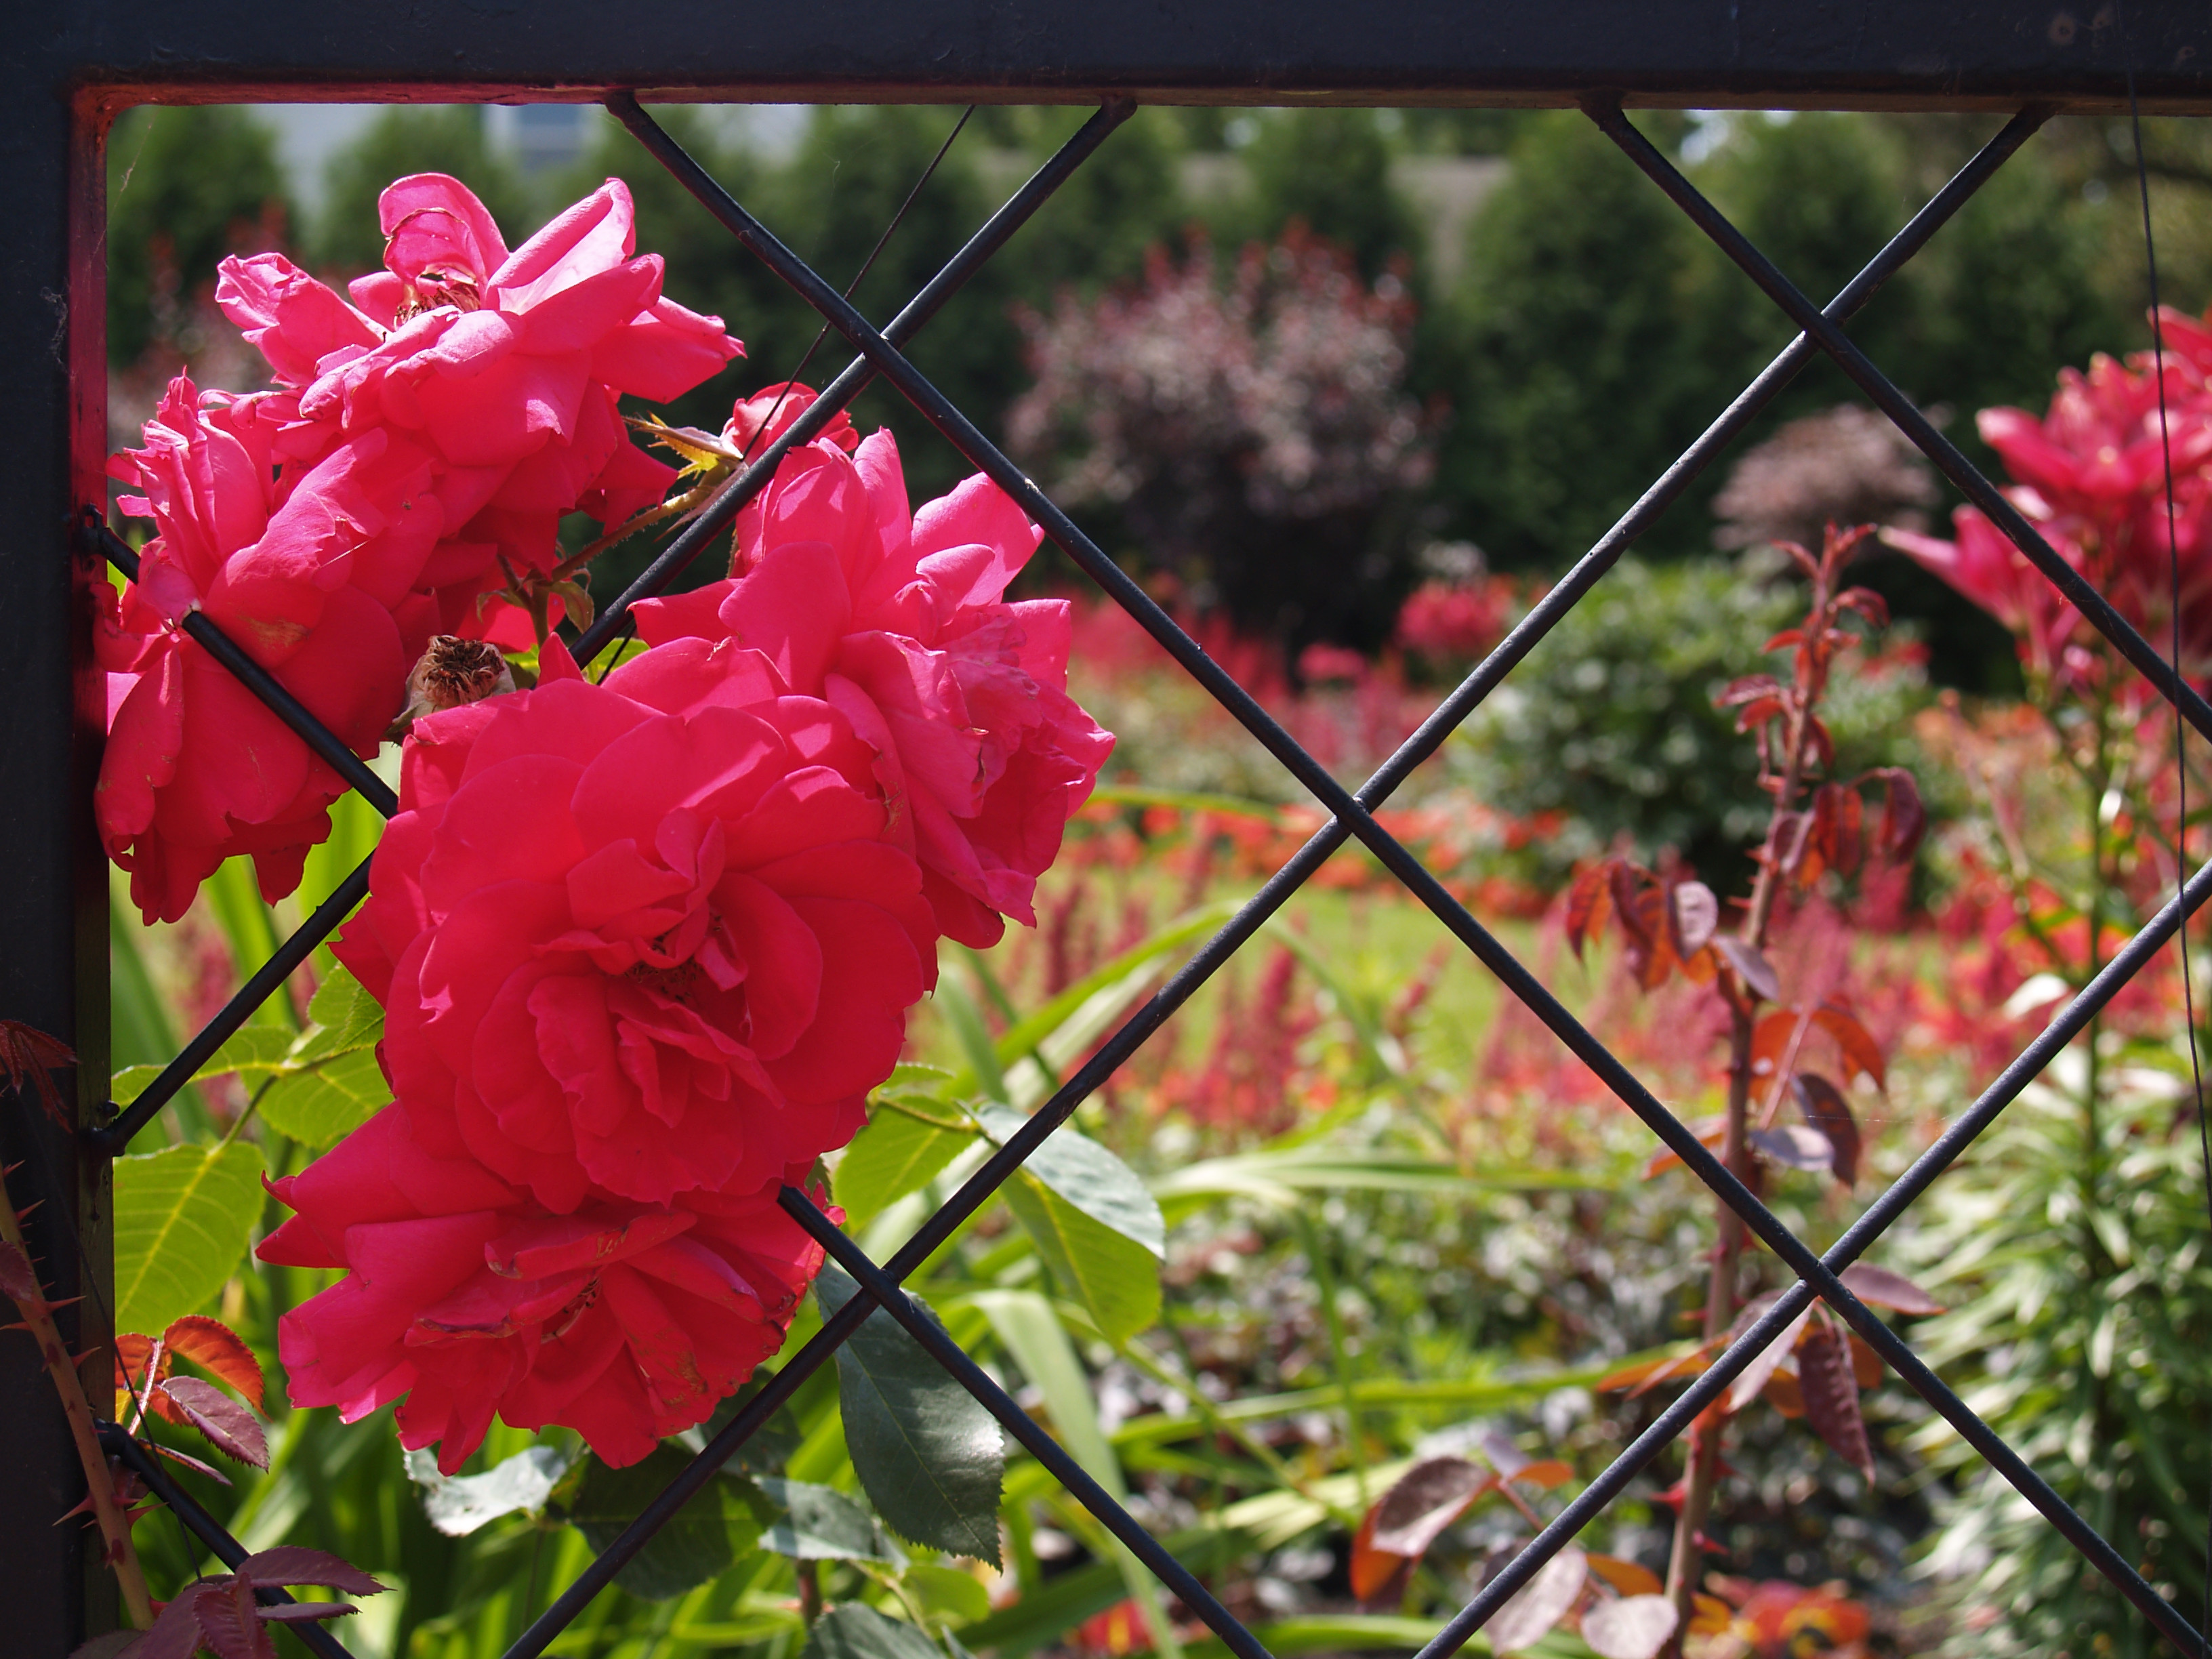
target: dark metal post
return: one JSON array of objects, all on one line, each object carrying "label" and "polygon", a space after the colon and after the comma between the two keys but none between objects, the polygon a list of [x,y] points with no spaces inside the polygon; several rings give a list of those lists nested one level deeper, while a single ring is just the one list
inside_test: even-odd
[{"label": "dark metal post", "polygon": [[[70,106],[22,56],[1,64],[0,175],[9,179],[10,232],[0,266],[0,586],[10,624],[9,649],[0,653],[0,1013],[61,1036],[81,1057],[72,1097],[84,1121],[105,1109],[108,1042],[106,879],[90,811],[104,707],[90,655],[89,584],[105,578],[94,559],[71,552],[68,531],[72,502],[101,499],[105,412],[103,121]],[[85,1496],[85,1479],[58,1403],[27,1337],[0,1334],[0,1588],[9,1653],[57,1658],[117,1620],[117,1595],[93,1527],[58,1519]],[[0,1155],[15,1204],[38,1206],[27,1223],[27,1238],[51,1297],[83,1297],[58,1315],[64,1337],[88,1358],[82,1370],[96,1404],[110,1387],[108,1311],[112,1304],[109,1164],[43,1114],[30,1091],[0,1101]]]}]

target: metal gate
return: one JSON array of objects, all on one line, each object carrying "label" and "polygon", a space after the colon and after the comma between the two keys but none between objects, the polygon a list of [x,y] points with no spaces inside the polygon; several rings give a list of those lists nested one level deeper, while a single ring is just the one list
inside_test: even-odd
[{"label": "metal gate", "polygon": [[[598,617],[575,653],[586,663],[769,482],[779,460],[880,377],[1015,501],[1327,808],[1331,818],[887,1263],[872,1263],[796,1188],[781,1201],[863,1287],[520,1638],[510,1656],[537,1656],[754,1431],[881,1304],[1242,1659],[1265,1659],[1266,1649],[905,1296],[900,1284],[1346,842],[1358,840],[1790,1267],[1795,1284],[1445,1626],[1420,1659],[1451,1655],[1814,1300],[1823,1299],[2184,1653],[2208,1653],[2206,1641],[1838,1279],[2212,894],[2212,869],[2201,870],[1824,1255],[1805,1245],[1375,818],[1376,810],[1795,375],[1821,355],[1832,360],[2207,739],[2212,710],[1850,340],[1842,326],[2052,114],[2063,110],[2212,114],[2212,12],[2190,0],[2112,1],[2092,16],[2015,0],[1949,7],[1875,0],[1848,9],[1790,0],[1652,0],[1632,9],[1580,3],[1507,10],[1376,0],[1353,12],[1305,0],[1139,12],[1061,0],[866,0],[701,21],[678,8],[611,10],[570,0],[416,9],[368,3],[300,19],[256,0],[178,6],[119,0],[20,15],[0,64],[0,152],[15,209],[0,282],[0,574],[14,647],[0,661],[0,1010],[70,1038],[80,1057],[76,1136],[18,1109],[0,1127],[20,1196],[41,1200],[28,1231],[62,1298],[112,1279],[108,1161],[367,892],[365,863],[123,1115],[106,1103],[108,895],[90,807],[105,710],[90,647],[90,586],[136,558],[105,526],[105,132],[119,110],[143,102],[596,100],[857,354],[822,396]],[[911,364],[902,348],[1139,103],[1578,106],[1790,318],[1800,332],[1370,780],[1347,792]],[[655,124],[641,100],[1097,103],[1097,112],[895,317],[878,328],[787,248]],[[1798,291],[1624,118],[1622,106],[1996,111],[2012,118],[1825,307]],[[0,1492],[0,1557],[14,1652],[58,1656],[113,1621],[114,1587],[89,1536],[52,1524],[82,1488],[80,1467],[56,1401],[33,1369],[0,1373],[9,1455]],[[392,791],[200,614],[187,629],[381,811],[397,810]],[[234,1563],[244,1551],[118,1430],[108,1439],[216,1554]],[[64,1330],[82,1352],[106,1345],[103,1293],[64,1311]],[[327,1632],[293,1626],[319,1652],[343,1654]]]}]

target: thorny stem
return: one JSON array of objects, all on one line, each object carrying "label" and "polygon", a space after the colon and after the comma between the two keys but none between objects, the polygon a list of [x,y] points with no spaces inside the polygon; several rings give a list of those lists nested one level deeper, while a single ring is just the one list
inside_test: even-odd
[{"label": "thorny stem", "polygon": [[[1763,949],[1784,874],[1784,839],[1792,829],[1796,800],[1806,771],[1815,710],[1824,692],[1831,650],[1827,636],[1835,619],[1832,611],[1835,542],[1833,533],[1811,572],[1812,594],[1798,658],[1802,674],[1786,693],[1788,713],[1780,774],[1769,783],[1774,799],[1759,871],[1738,937],[1754,951]],[[1703,1563],[1702,1534],[1719,1477],[1724,1418],[1717,1410],[1702,1415],[1692,1431],[1680,1510],[1671,1547],[1666,1589],[1677,1613],[1676,1629],[1665,1651],[1678,1656],[1693,1614]],[[1731,971],[1724,971],[1721,983],[1730,1012],[1729,1085],[1723,1163],[1755,1191],[1757,1175],[1749,1154],[1748,1124],[1757,994]],[[1745,1231],[1741,1217],[1716,1197],[1717,1226],[1702,1327],[1708,1344],[1723,1338],[1735,1320]]]},{"label": "thorny stem", "polygon": [[[36,1297],[15,1302],[25,1325],[39,1346],[41,1358],[59,1396],[87,1480],[90,1502],[106,1544],[106,1559],[115,1572],[131,1621],[137,1629],[151,1628],[155,1617],[146,1583],[132,1543],[130,1525],[117,1498],[113,1478],[94,1430],[93,1416],[80,1376],[70,1359],[46,1301]],[[27,1266],[31,1261],[11,1199],[0,1188],[0,1241],[21,1253]]]}]

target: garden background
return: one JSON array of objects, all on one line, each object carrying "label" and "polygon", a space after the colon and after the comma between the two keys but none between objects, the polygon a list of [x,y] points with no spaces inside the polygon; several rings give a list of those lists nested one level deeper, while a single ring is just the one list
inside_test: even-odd
[{"label": "garden background", "polygon": [[[1572,112],[1143,110],[948,307],[915,357],[1000,434],[1340,775],[1356,783],[1788,339],[1788,327],[1585,119]],[[1708,1241],[1692,1183],[1364,854],[1346,850],[1266,941],[1153,1042],[1079,1125],[1146,1179],[1167,1228],[1158,1299],[1103,1307],[997,1206],[919,1279],[933,1307],[1281,1653],[1409,1647],[1528,1528],[1522,1509],[1588,1475],[1664,1396],[1603,1386],[1638,1358],[1673,1353],[1698,1304]],[[1644,993],[1632,951],[1568,948],[1573,870],[1613,851],[1659,862],[1671,852],[1722,892],[1741,890],[1767,810],[1756,754],[1714,698],[1802,609],[1771,549],[1829,519],[1942,531],[1953,500],[1824,364],[1808,372],[1395,800],[1385,818],[1680,1110],[1713,1110],[1722,1036],[1698,992]],[[2021,676],[2011,637],[1893,547],[1874,548],[1852,574],[1887,599],[1898,625],[1838,674],[1827,707],[1844,770],[1908,766],[1935,817],[1917,858],[1808,892],[1777,927],[1785,975],[1843,996],[1884,1060],[1850,1096],[1865,1140],[1863,1185],[1895,1173],[2155,896],[2154,732],[2077,810],[2086,774],[2056,705]],[[2203,1200],[2178,978],[2154,975],[1884,1248],[1950,1311],[1915,1334],[1970,1397],[2146,1574],[2193,1607],[2201,1595],[2208,1469]],[[811,315],[594,111],[579,160],[530,167],[473,110],[394,109],[336,156],[312,211],[289,198],[272,133],[252,111],[134,112],[110,142],[112,421],[125,446],[172,374],[247,385],[249,355],[210,301],[223,254],[278,246],[319,272],[376,264],[374,195],[393,176],[429,168],[466,179],[515,237],[611,172],[636,192],[640,246],[666,255],[667,291],[722,314],[750,357],[669,414],[712,428],[733,396],[792,376],[816,334]],[[1031,1104],[1322,819],[1253,744],[1117,611],[1082,610],[1070,689],[1121,740],[1098,799],[1041,892],[1040,926],[986,954],[953,949],[938,998],[915,1019],[907,1121],[946,1102]],[[1735,1472],[1709,1526],[1735,1587],[1725,1627],[1699,1633],[1758,1650],[2136,1651],[2149,1638],[1893,1382],[1865,1395],[1872,1478],[1784,1419],[1753,1416],[1730,1451]],[[1093,1525],[1018,1459],[1008,1473],[1004,1572],[909,1559],[851,1499],[857,1489],[826,1378],[805,1395],[764,1480],[836,1490],[849,1500],[802,1525],[735,1510],[659,1583],[630,1582],[557,1650],[796,1654],[825,1593],[872,1599],[958,1648],[1097,1653],[1206,1644],[1180,1634]],[[2055,121],[1854,325],[1854,337],[1990,470],[1974,411],[2007,404],[2041,410],[2061,368],[2149,345],[2139,207],[2125,126]],[[397,1586],[346,1632],[362,1654],[493,1655],[654,1483],[556,1492],[550,1477],[465,1534],[434,1480],[414,1480],[389,1433],[271,1401],[273,1463],[216,1506],[249,1542],[314,1544]],[[1638,118],[1736,222],[1809,293],[1838,288],[1995,124],[1963,116]],[[772,142],[704,113],[671,125],[799,254],[842,281],[859,269],[959,117],[945,109],[823,109]],[[159,1065],[374,840],[352,800],[297,900],[264,907],[243,870],[225,870],[192,914],[143,934],[118,906],[117,1066]],[[981,108],[968,122],[854,294],[872,313],[902,300],[948,258],[1004,188],[1054,146],[1079,113]],[[1408,1458],[1516,1455],[1565,1471],[1455,1518],[1386,1599],[1355,1583],[1353,1534]],[[2145,124],[2164,297],[2192,315],[2212,301],[2212,148],[2191,123]],[[205,1079],[171,1130],[258,1141],[273,1173],[308,1150],[283,1132],[311,1115],[243,1116],[262,1084]],[[304,1271],[217,1263],[205,1304],[273,1359],[275,1314],[314,1287]],[[1664,1571],[1669,1525],[1658,1482],[1614,1507],[1596,1545],[1615,1560]],[[919,496],[958,476],[957,458],[878,388],[853,417],[897,432]],[[1808,1238],[1849,1218],[1849,1188],[1778,1169],[1767,1197]],[[880,1259],[938,1189],[928,1183],[871,1211],[871,1188],[840,1179],[849,1227]],[[481,1462],[515,1483],[571,1449],[498,1431]],[[191,1570],[173,1528],[141,1536],[156,1577]],[[261,1018],[297,1029],[313,974]],[[1080,578],[1039,562],[1033,591],[1077,592]]]}]

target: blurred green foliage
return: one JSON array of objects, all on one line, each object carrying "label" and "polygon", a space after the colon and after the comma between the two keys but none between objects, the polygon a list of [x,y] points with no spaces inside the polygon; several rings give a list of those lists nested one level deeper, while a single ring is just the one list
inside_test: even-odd
[{"label": "blurred green foliage", "polygon": [[212,286],[216,262],[232,252],[249,252],[287,239],[292,210],[271,133],[246,110],[233,106],[142,106],[128,112],[114,125],[108,143],[109,247],[107,349],[112,365],[133,365],[179,324],[179,305],[204,284]]},{"label": "blurred green foliage", "polygon": [[514,162],[487,143],[483,110],[475,105],[395,106],[381,113],[360,141],[332,158],[325,182],[325,193],[306,249],[311,266],[347,278],[381,265],[384,241],[376,210],[379,193],[395,179],[427,171],[449,173],[467,182],[498,223],[511,247],[520,244],[544,215]]},{"label": "blurred green foliage", "polygon": [[[1671,846],[1722,893],[1736,890],[1742,854],[1765,830],[1770,807],[1758,787],[1757,750],[1735,728],[1735,710],[1714,707],[1713,696],[1737,677],[1787,668],[1784,659],[1761,654],[1765,641],[1797,619],[1800,594],[1794,583],[1765,587],[1714,562],[1660,566],[1626,558],[1540,642],[1464,728],[1454,762],[1481,798],[1511,814],[1563,813],[1565,823],[1531,847],[1543,885],[1559,882],[1576,862],[1605,853],[1621,836],[1645,860]],[[1893,660],[1872,675],[1840,668],[1822,708],[1838,749],[1835,775],[1846,778],[1873,766],[1910,763],[1907,715],[1925,696],[1923,678],[1908,665]]]}]

